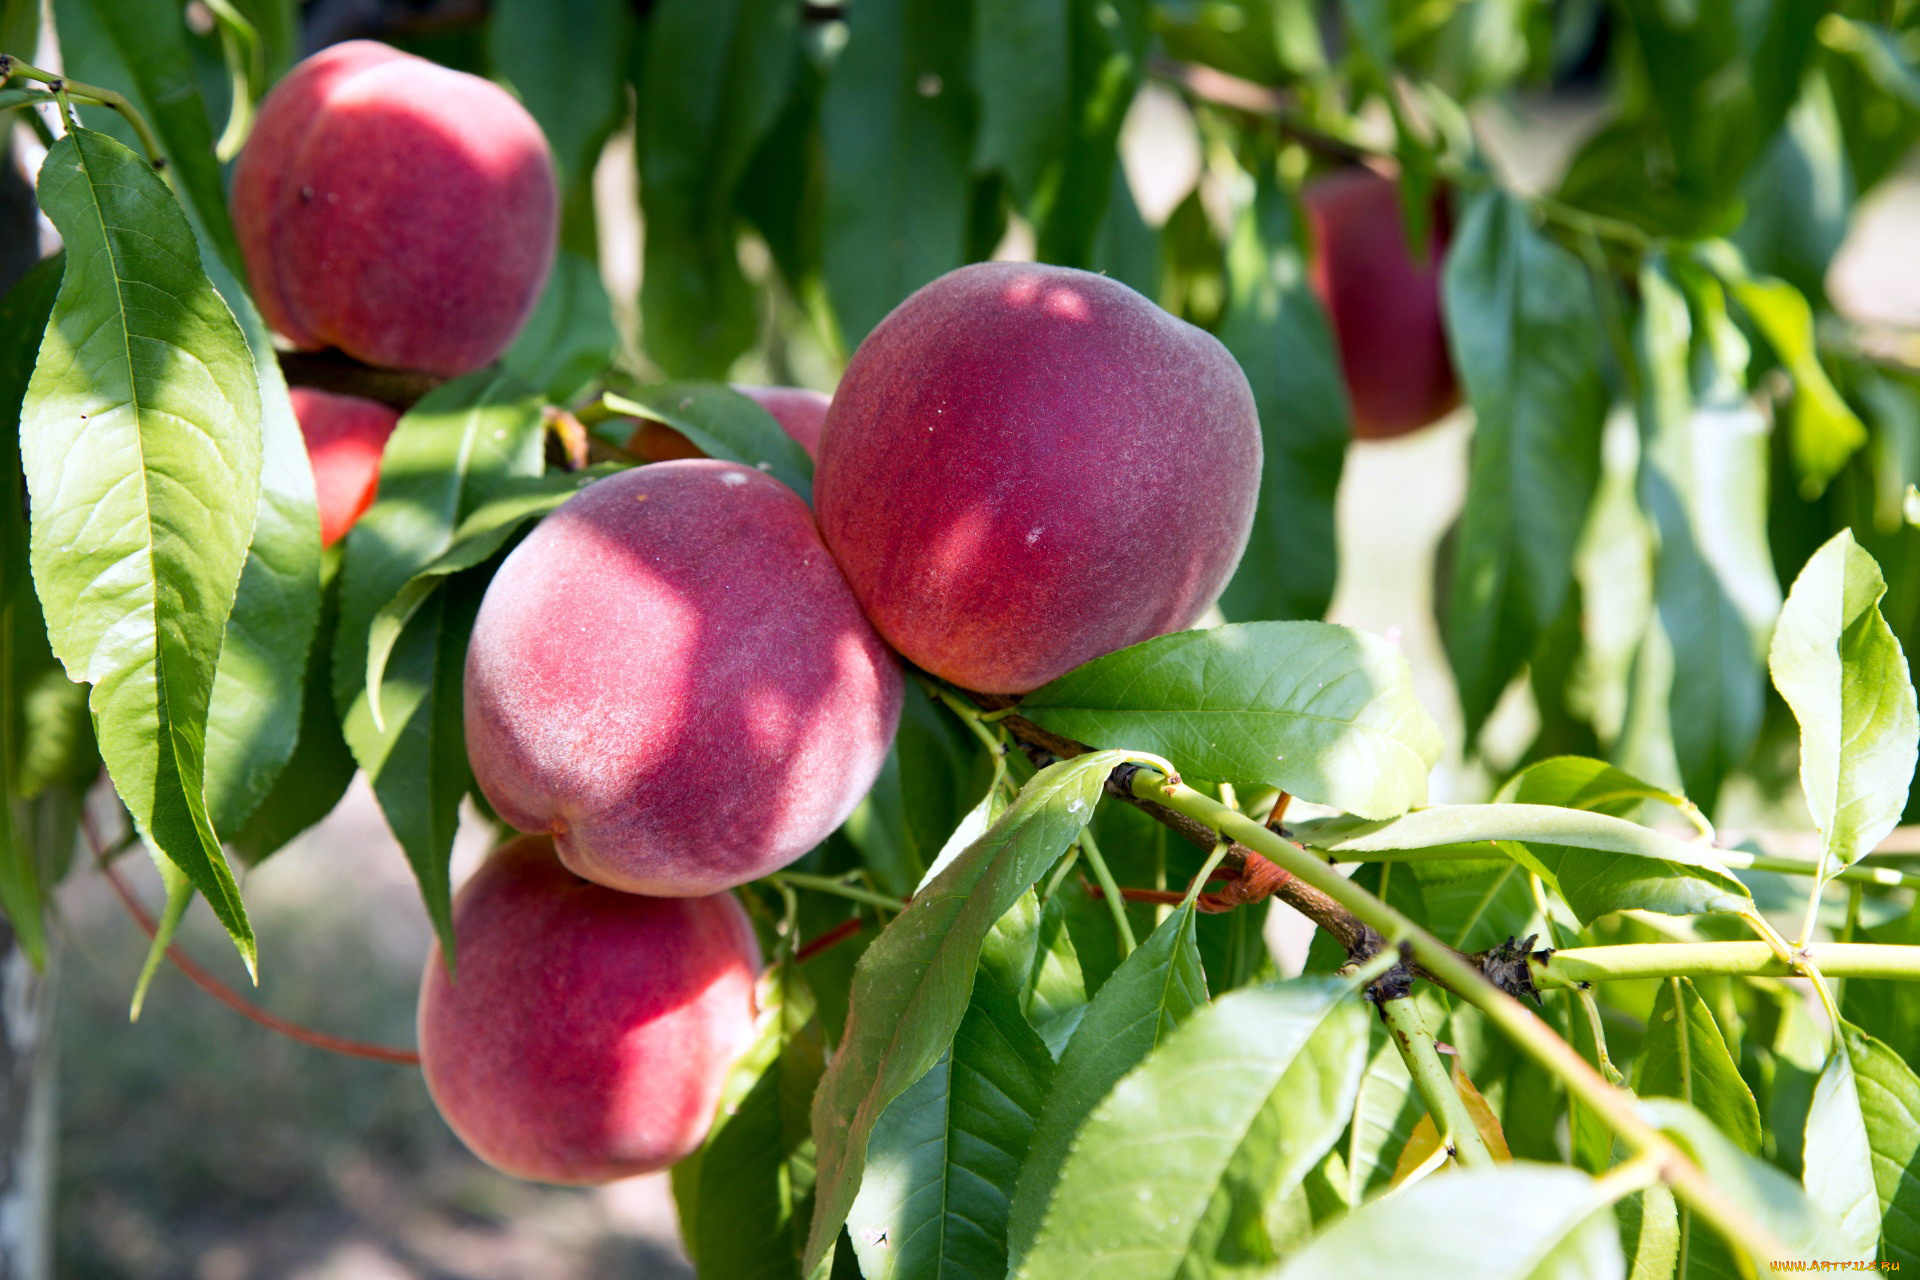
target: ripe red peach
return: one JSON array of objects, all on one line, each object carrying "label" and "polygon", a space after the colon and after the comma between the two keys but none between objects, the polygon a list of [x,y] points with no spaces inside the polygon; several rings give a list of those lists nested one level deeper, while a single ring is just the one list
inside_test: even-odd
[{"label": "ripe red peach", "polygon": [[1447,240],[1445,208],[1436,206],[1427,263],[1415,264],[1407,250],[1396,185],[1391,179],[1356,166],[1314,180],[1306,186],[1302,199],[1317,243],[1309,279],[1332,321],[1352,408],[1354,436],[1363,439],[1390,439],[1429,425],[1458,405],[1459,394],[1445,333],[1440,292],[1440,271]]},{"label": "ripe red peach", "polygon": [[305,441],[315,481],[322,544],[329,547],[342,539],[375,498],[382,452],[400,416],[397,411],[373,400],[300,387],[289,390],[293,408]]},{"label": "ripe red peach", "polygon": [[[825,394],[808,389],[733,384],[732,389],[752,399],[768,412],[786,433],[804,448],[809,456],[817,460],[821,435],[830,401]],[[628,449],[640,457],[654,462],[707,456],[680,432],[661,423],[642,420],[634,430],[628,442]]]},{"label": "ripe red peach", "polygon": [[1246,546],[1259,484],[1263,448],[1248,380],[1222,344],[1116,281],[1083,271],[1027,264],[987,263],[957,269],[917,291],[881,322],[855,352],[830,406],[814,491],[821,530],[870,619],[902,656],[963,687],[994,693],[1022,693],[1104,653],[1193,624],[1221,592]]},{"label": "ripe red peach", "polygon": [[697,1149],[707,1133],[726,1075],[753,1036],[753,991],[760,958],[746,914],[730,894],[669,900],[619,893],[588,883],[563,868],[544,838],[522,838],[494,852],[455,897],[456,973],[449,975],[437,945],[426,963],[418,1011],[420,1061],[432,1099],[451,1128],[480,1159],[513,1176],[552,1183],[600,1183],[664,1168]]},{"label": "ripe red peach", "polygon": [[665,896],[703,895],[760,877],[804,855],[841,823],[872,784],[888,750],[903,696],[899,666],[867,621],[819,536],[805,503],[781,482],[752,468],[715,460],[682,460],[635,468],[589,485],[544,519],[495,573],[472,629],[465,674],[465,730],[474,775],[499,816],[520,830],[553,834],[560,858],[577,874],[614,889]]},{"label": "ripe red peach", "polygon": [[268,323],[300,348],[336,347],[365,363],[455,376],[487,365],[503,352],[530,314],[550,269],[556,248],[557,194],[548,144],[532,117],[502,87],[371,41],[352,41],[330,47],[298,64],[267,96],[233,174],[232,203],[235,226],[256,297]]}]

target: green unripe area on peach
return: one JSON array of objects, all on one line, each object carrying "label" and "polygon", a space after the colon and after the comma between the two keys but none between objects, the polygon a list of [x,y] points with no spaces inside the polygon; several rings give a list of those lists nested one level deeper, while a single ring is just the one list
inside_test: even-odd
[{"label": "green unripe area on peach", "polygon": [[799,496],[763,472],[724,461],[686,460],[640,467],[597,481],[548,515],[500,567],[487,591],[471,634],[465,676],[465,731],[475,777],[499,816],[521,830],[554,834],[561,859],[578,874],[616,889],[668,896],[702,895],[754,879],[795,861],[837,828],[872,784],[886,755],[899,714],[903,687],[898,664],[864,617]]},{"label": "green unripe area on peach", "polygon": [[1245,376],[1220,342],[1116,281],[1084,271],[1028,264],[984,263],[953,271],[908,297],[860,344],[836,392],[828,414],[815,490],[822,533],[874,625],[904,657],[965,688],[1000,693],[1026,692],[1095,656],[1193,624],[1219,594],[1247,545],[1263,453],[1253,399]]},{"label": "green unripe area on peach", "polygon": [[486,366],[504,351],[528,317],[547,277],[556,249],[558,201],[549,148],[537,124],[511,95],[492,82],[360,39],[329,47],[298,64],[263,100],[253,132],[235,166],[232,190],[233,217],[255,296],[268,323],[300,348],[336,347],[367,364],[454,376]]},{"label": "green unripe area on peach", "polygon": [[589,883],[565,870],[544,838],[529,837],[496,850],[455,897],[456,975],[450,975],[436,946],[424,971],[417,1018],[422,1069],[434,1102],[455,1133],[484,1161],[513,1176],[554,1183],[600,1183],[661,1169],[694,1151],[706,1137],[727,1072],[754,1035],[753,991],[760,959],[746,914],[732,895],[663,899],[619,893]]}]

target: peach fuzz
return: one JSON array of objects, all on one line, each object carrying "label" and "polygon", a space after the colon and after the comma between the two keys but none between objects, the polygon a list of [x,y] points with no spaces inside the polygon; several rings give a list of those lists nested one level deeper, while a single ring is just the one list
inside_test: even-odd
[{"label": "peach fuzz", "polygon": [[1106,276],[1033,264],[985,263],[950,272],[904,300],[855,351],[830,407],[814,492],[822,532],[874,626],[905,658],[963,687],[993,693],[1023,693],[1112,650],[1192,625],[1218,596],[1246,546],[1259,486],[1263,447],[1247,378],[1221,343]]},{"label": "peach fuzz", "polygon": [[[733,390],[755,401],[771,415],[779,426],[806,451],[810,458],[817,460],[820,440],[830,402],[828,395],[810,389],[732,384]],[[657,422],[643,421],[636,426],[627,444],[629,451],[649,461],[666,461],[707,456],[678,430]]]},{"label": "peach fuzz", "polygon": [[731,894],[665,900],[618,893],[587,883],[563,868],[545,838],[522,838],[494,852],[455,897],[456,974],[449,975],[437,945],[427,961],[417,1012],[422,1070],[435,1105],[458,1136],[480,1158],[509,1175],[552,1183],[600,1183],[661,1169],[694,1151],[706,1137],[728,1071],[754,1034],[753,990],[761,959],[746,914]]},{"label": "peach fuzz", "polygon": [[290,389],[290,399],[306,445],[315,481],[322,546],[330,546],[342,539],[375,499],[382,452],[401,415],[396,410],[373,400],[300,387]]},{"label": "peach fuzz", "polygon": [[758,878],[799,858],[840,824],[871,785],[884,759],[901,710],[902,680],[898,664],[863,616],[799,496],[755,469],[715,460],[685,460],[638,467],[594,483],[547,516],[503,563],[485,594],[470,640],[465,676],[465,737],[476,780],[499,815],[520,830],[554,834],[560,858],[576,873],[613,889],[667,896],[701,895]]},{"label": "peach fuzz", "polygon": [[333,346],[368,364],[455,376],[487,365],[505,350],[531,312],[551,266],[556,248],[558,196],[547,142],[530,115],[504,89],[487,81],[364,39],[332,46],[299,63],[263,100],[255,128],[235,167],[231,197],[235,226],[257,301],[268,323],[301,349]]},{"label": "peach fuzz", "polygon": [[1310,284],[1330,314],[1352,407],[1354,436],[1363,440],[1398,437],[1433,423],[1460,401],[1444,326],[1440,290],[1441,264],[1446,245],[1445,208],[1436,204],[1427,263],[1415,264],[1407,250],[1396,185],[1392,180],[1358,166],[1315,179],[1304,190],[1303,201],[1317,246],[1310,270]]}]

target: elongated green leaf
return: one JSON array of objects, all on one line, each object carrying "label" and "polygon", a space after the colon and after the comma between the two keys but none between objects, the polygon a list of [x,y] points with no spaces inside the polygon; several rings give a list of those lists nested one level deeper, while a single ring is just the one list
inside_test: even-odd
[{"label": "elongated green leaf", "polygon": [[[1689,1152],[1718,1191],[1768,1227],[1790,1253],[1790,1259],[1751,1258],[1760,1274],[1772,1263],[1794,1260],[1842,1262],[1860,1257],[1829,1217],[1806,1196],[1794,1180],[1774,1166],[1740,1148],[1701,1112],[1676,1099],[1649,1097],[1639,1102],[1644,1116]],[[1718,1241],[1737,1253],[1752,1248],[1749,1241]],[[1697,1220],[1692,1247],[1699,1248],[1706,1233]]]},{"label": "elongated green leaf", "polygon": [[1898,822],[1915,769],[1920,720],[1906,657],[1878,608],[1886,586],[1877,565],[1844,528],[1811,557],[1793,584],[1772,641],[1770,666],[1775,684],[1799,721],[1801,733],[1801,782],[1813,820],[1823,837],[1823,856],[1847,867],[1869,852]]},{"label": "elongated green leaf", "polygon": [[1194,1014],[1093,1110],[1061,1169],[1059,1182],[1033,1243],[1014,1275],[1025,1280],[1072,1280],[1096,1274],[1106,1280],[1170,1280],[1178,1275],[1208,1274],[1226,1260],[1256,1265],[1275,1261],[1262,1218],[1269,1199],[1294,1187],[1328,1150],[1342,1129],[1366,1060],[1367,1017],[1351,980],[1309,977],[1235,991]]},{"label": "elongated green leaf", "polygon": [[488,25],[489,56],[496,74],[513,88],[550,141],[562,188],[570,193],[588,185],[601,147],[626,114],[625,65],[633,24],[631,7],[620,0],[495,0]]},{"label": "elongated green leaf", "polygon": [[[1585,924],[1614,910],[1634,908],[1681,914],[1748,910],[1747,891],[1736,877],[1662,859],[1608,856],[1573,847],[1546,844],[1536,840],[1522,845],[1502,845],[1531,870],[1543,875]],[[1656,800],[1691,813],[1693,807],[1685,797],[1657,788],[1603,762],[1579,757],[1557,757],[1535,764],[1508,781],[1495,798],[1500,801],[1562,806],[1623,817],[1638,811],[1646,801]]]},{"label": "elongated green leaf", "polygon": [[872,1132],[865,1175],[847,1223],[866,1280],[906,1280],[957,1275],[1003,1276],[1007,1265],[1006,1226],[1011,1187],[1055,1066],[1049,1052],[1022,1016],[1016,996],[983,971],[948,1054],[888,1106]]},{"label": "elongated green leaf", "polygon": [[1464,1170],[1426,1179],[1399,1194],[1371,1202],[1323,1232],[1278,1272],[1279,1280],[1348,1280],[1357,1275],[1408,1280],[1545,1280],[1611,1280],[1624,1274],[1624,1262],[1606,1196],[1594,1179],[1575,1169],[1515,1162],[1494,1168]]},{"label": "elongated green leaf", "polygon": [[1195,911],[1180,907],[1134,950],[1100,989],[1062,1055],[1043,1109],[1028,1141],[1008,1222],[1010,1260],[1016,1268],[1033,1242],[1071,1146],[1088,1116],[1112,1089],[1206,1001],[1207,991],[1195,938]]},{"label": "elongated green leaf", "polygon": [[972,77],[979,103],[980,120],[974,155],[975,169],[1003,172],[1016,200],[1024,207],[1031,204],[1048,172],[1061,161],[1068,143],[1072,0],[973,0]]},{"label": "elongated green leaf", "polygon": [[252,932],[207,812],[204,788],[206,719],[226,616],[234,600],[260,496],[260,397],[245,337],[200,267],[192,232],[165,185],[144,161],[105,135],[78,129],[51,148],[40,177],[40,203],[68,244],[68,265],[22,414],[23,461],[33,500],[33,571],[54,648],[71,677],[91,682],[103,757],[139,827],[186,872],[252,964]]},{"label": "elongated green leaf", "polygon": [[1362,1204],[1370,1191],[1384,1186],[1392,1174],[1399,1152],[1404,1148],[1420,1118],[1426,1114],[1401,1055],[1382,1026],[1371,1031],[1366,1069],[1357,1088],[1351,1119],[1338,1150],[1341,1157],[1333,1190],[1346,1206]]},{"label": "elongated green leaf", "polygon": [[1317,622],[1258,622],[1158,637],[1085,664],[1023,698],[1021,714],[1051,730],[1097,745],[1128,745],[1166,755],[1184,769],[1207,779],[1278,786],[1299,797],[1373,817],[1391,817],[1425,800],[1427,773],[1441,756],[1438,727],[1414,696],[1406,661],[1385,640],[1346,628]]},{"label": "elongated green leaf", "polygon": [[[224,182],[215,152],[212,126],[200,90],[182,8],[170,0],[55,0],[53,8],[66,75],[125,93],[152,126],[186,204],[188,216],[214,254],[236,273],[243,269],[227,209]],[[118,114],[101,107],[84,113],[89,122],[134,149],[140,145],[132,130]]]},{"label": "elongated green leaf", "polygon": [[559,472],[510,480],[462,520],[446,550],[414,574],[374,616],[368,628],[366,692],[377,730],[385,728],[379,700],[386,664],[407,625],[424,602],[449,576],[480,565],[499,552],[521,527],[555,509],[583,487],[622,468],[604,464],[578,472]]},{"label": "elongated green leaf", "polygon": [[1766,533],[1768,441],[1765,421],[1742,398],[1744,387],[1719,385],[1709,390],[1710,402],[1696,407],[1689,380],[1691,325],[1685,300],[1658,264],[1643,269],[1640,280],[1642,316],[1636,341],[1642,376],[1640,499],[1660,533],[1654,584],[1662,622],[1672,646],[1674,666],[1668,705],[1674,752],[1687,792],[1710,812],[1724,778],[1745,761],[1759,730],[1765,695],[1763,668],[1765,641],[1780,604]]},{"label": "elongated green leaf", "polygon": [[1847,1023],[1818,1083],[1806,1124],[1802,1177],[1810,1199],[1837,1223],[1850,1242],[1884,1262],[1920,1266],[1920,1078],[1889,1046]]},{"label": "elongated green leaf", "polygon": [[1830,381],[1817,356],[1812,311],[1803,294],[1783,280],[1739,274],[1727,281],[1730,292],[1766,338],[1792,378],[1795,387],[1791,438],[1792,452],[1803,496],[1811,498],[1822,493],[1847,460],[1868,442],[1867,429]]},{"label": "elongated green leaf", "polygon": [[501,361],[506,367],[555,402],[567,402],[607,370],[618,340],[610,303],[595,263],[575,252],[560,251],[536,308]]},{"label": "elongated green leaf", "polygon": [[1219,336],[1246,373],[1254,394],[1264,445],[1260,498],[1248,547],[1221,600],[1222,610],[1235,619],[1319,619],[1331,601],[1338,561],[1334,532],[1334,504],[1351,429],[1348,402],[1327,317],[1308,283],[1301,219],[1291,195],[1281,186],[1271,161],[1257,167],[1253,201],[1240,215],[1226,253],[1229,301]]},{"label": "elongated green leaf", "polygon": [[257,809],[296,750],[301,727],[302,680],[321,616],[321,549],[315,487],[308,456],[267,327],[236,277],[216,260],[208,274],[232,308],[247,339],[261,396],[261,495],[247,558],[226,628],[210,705],[207,730],[207,802],[215,829],[231,838]]},{"label": "elongated green leaf", "polygon": [[809,1270],[830,1248],[858,1191],[869,1137],[884,1108],[929,1070],[948,1047],[966,1009],[982,944],[995,923],[1064,851],[1091,819],[1107,775],[1128,756],[1121,752],[1094,752],[1050,766],[1029,782],[1015,802],[983,836],[952,861],[870,945],[856,968],[848,1025],[814,1101],[813,1130],[818,1153],[819,1182],[812,1228],[804,1263]]},{"label": "elongated green leaf", "polygon": [[332,691],[331,653],[338,620],[338,552],[327,557],[320,619],[300,687],[297,745],[272,787],[245,825],[228,837],[231,848],[246,862],[255,865],[328,815],[342,798],[359,767],[342,735]]},{"label": "elongated green leaf", "polygon": [[968,87],[970,5],[949,0],[866,0],[849,12],[847,45],[825,88],[821,125],[824,150],[823,275],[844,346],[851,350],[887,312],[913,290],[965,261],[975,109]]},{"label": "elongated green leaf", "polygon": [[806,452],[758,403],[722,384],[681,382],[660,384],[639,390],[632,398],[609,394],[604,401],[613,411],[657,421],[682,433],[707,456],[737,462],[769,472],[811,503],[813,464]]},{"label": "elongated green leaf", "polygon": [[1428,849],[1493,841],[1550,881],[1583,920],[1630,907],[1676,914],[1751,910],[1751,898],[1743,883],[1713,859],[1711,851],[1607,814],[1533,804],[1492,804],[1475,806],[1434,806],[1382,824],[1340,820],[1298,829],[1301,841],[1334,855],[1403,849]]},{"label": "elongated green leaf", "polygon": [[1148,0],[1069,0],[1069,62],[1066,70],[1070,118],[1065,152],[1056,176],[1039,191],[1033,210],[1040,261],[1088,268],[1109,198],[1111,176],[1117,163],[1117,140],[1122,123],[1142,77],[1152,25]]},{"label": "elongated green leaf", "polygon": [[641,296],[644,344],[657,365],[673,376],[723,377],[734,358],[751,346],[759,324],[755,294],[739,268],[734,193],[758,144],[778,116],[797,67],[800,10],[780,0],[663,0],[650,17],[645,59],[638,86],[641,97],[639,152],[642,206],[647,230]]},{"label": "elongated green leaf", "polygon": [[1452,348],[1476,421],[1466,501],[1455,552],[1444,636],[1458,684],[1469,741],[1474,739],[1506,685],[1559,612],[1572,578],[1573,553],[1599,478],[1599,442],[1606,401],[1599,368],[1600,320],[1585,273],[1576,259],[1534,229],[1526,202],[1497,193],[1473,199],[1448,254],[1444,278],[1444,309]]},{"label": "elongated green leaf", "polygon": [[[947,711],[910,684],[892,748],[872,788],[843,825],[842,832],[856,848],[884,892],[905,898],[913,893],[991,779],[980,743]],[[975,830],[962,846],[980,833]]]},{"label": "elongated green leaf", "polygon": [[401,419],[383,454],[377,499],[346,539],[342,571],[339,629],[333,652],[334,695],[344,737],[373,785],[389,825],[408,854],[429,912],[451,957],[450,898],[447,869],[459,801],[470,787],[461,723],[461,688],[466,636],[478,598],[478,588],[437,590],[420,606],[389,657],[382,686],[382,714],[377,724],[365,688],[371,620],[414,576],[448,550],[461,522],[512,481],[541,474],[543,433],[536,395],[513,374],[481,372],[438,387]]},{"label": "elongated green leaf", "polygon": [[1687,812],[1693,807],[1684,796],[1653,785],[1603,761],[1580,756],[1562,756],[1542,760],[1520,771],[1502,785],[1496,796],[1498,802],[1554,806],[1600,813],[1627,820],[1648,801],[1657,801]]},{"label": "elongated green leaf", "polygon": [[33,734],[25,706],[27,663],[15,636],[45,631],[32,585],[24,477],[20,452],[20,413],[37,351],[60,287],[65,259],[53,256],[33,267],[0,300],[0,902],[19,944],[38,970],[45,967],[44,885],[24,827],[20,803],[28,781],[24,765],[41,735]]},{"label": "elongated green leaf", "polygon": [[150,985],[176,935],[185,913],[195,896],[192,884],[181,871],[163,856],[153,855],[153,861],[160,875],[166,894],[165,906],[158,920],[137,980],[130,1004],[129,1017],[131,1021],[138,1021]]},{"label": "elongated green leaf", "polygon": [[764,1022],[760,1038],[732,1069],[714,1127],[702,1149],[673,1167],[672,1182],[682,1239],[702,1273],[744,1280],[800,1280],[798,1249],[802,1243],[813,1175],[813,1152],[807,1125],[807,1105],[823,1068],[823,1048],[811,994],[790,960],[776,966],[762,983],[760,1003]]},{"label": "elongated green leaf", "polygon": [[1717,1023],[1689,979],[1673,978],[1661,983],[1634,1072],[1634,1092],[1644,1097],[1656,1096],[1682,1099],[1695,1107],[1743,1150],[1758,1153],[1761,1135],[1757,1104],[1730,1055]]},{"label": "elongated green leaf", "polygon": [[1058,1058],[1089,1005],[1084,976],[1067,926],[1065,898],[1057,892],[1043,907],[1036,892],[1029,891],[998,921],[982,949],[981,968],[1007,990],[1052,1057]]},{"label": "elongated green leaf", "polygon": [[[299,689],[319,614],[319,537],[312,477],[270,334],[248,295],[187,30],[178,7],[163,0],[61,0],[57,8],[66,71],[77,78],[123,91],[154,127],[199,246],[201,266],[234,315],[248,342],[260,395],[261,489],[248,555],[224,638],[206,729],[206,801],[215,831],[231,836],[255,809],[295,748],[300,724]],[[254,6],[270,45],[285,55],[287,31],[268,3]],[[120,114],[102,110],[94,118],[103,130],[135,149],[140,142]]]}]

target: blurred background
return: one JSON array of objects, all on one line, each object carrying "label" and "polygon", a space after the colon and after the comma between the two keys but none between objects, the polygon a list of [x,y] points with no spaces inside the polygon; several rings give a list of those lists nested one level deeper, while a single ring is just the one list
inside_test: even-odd
[{"label": "blurred background", "polygon": [[[588,1192],[538,1188],[496,1175],[467,1154],[436,1117],[416,1070],[326,1055],[247,1022],[163,966],[137,1025],[127,1024],[127,999],[147,942],[98,876],[80,873],[60,889],[54,1003],[57,1149],[55,1274],[80,1280],[557,1280],[691,1276],[677,1245],[664,1175]],[[362,782],[332,816],[250,874],[243,885],[263,944],[261,1006],[311,1027],[385,1044],[411,1045],[414,995],[431,934],[409,869]],[[1330,618],[1392,637],[1412,661],[1422,698],[1449,732],[1454,754],[1436,776],[1436,800],[1483,797],[1487,780],[1460,760],[1460,713],[1433,616],[1434,549],[1460,511],[1470,430],[1464,410],[1433,428],[1393,442],[1354,444],[1341,481],[1337,512],[1342,560]],[[1550,190],[1578,145],[1599,125],[1606,22],[1593,21],[1580,46],[1561,53],[1553,83],[1476,106],[1475,121],[1497,164],[1524,191]],[[1910,162],[1864,201],[1828,274],[1828,298],[1851,320],[1920,328],[1920,174]],[[1192,111],[1174,91],[1149,83],[1133,102],[1121,140],[1127,181],[1146,223],[1161,226],[1202,179],[1204,139]],[[305,51],[341,38],[374,35],[434,56],[479,42],[484,0],[322,0],[304,6]],[[633,341],[641,259],[631,135],[617,133],[594,169],[599,262],[624,340]],[[832,359],[825,350],[785,331],[735,364],[736,379],[800,381],[831,390]],[[204,907],[195,906],[180,941],[236,987],[245,979]],[[1490,751],[1511,757],[1533,738],[1532,704],[1515,684],[1486,735]],[[1773,829],[1801,823],[1735,783],[1719,809],[1723,827]],[[1646,572],[1631,529],[1606,526],[1603,506],[1587,536],[1594,554],[1614,553],[1626,572]],[[1594,608],[1588,643],[1604,655],[1610,632],[1629,651],[1647,624]],[[1301,921],[1277,906],[1267,934],[1289,970],[1305,950]],[[488,829],[471,813],[454,854],[457,885],[484,850]],[[1611,481],[1632,483],[1632,426],[1622,423],[1608,437]],[[161,896],[150,867],[131,857],[120,865],[149,904]],[[997,256],[1030,256],[1033,237],[1016,221]],[[22,130],[21,161],[29,173],[39,158]],[[748,272],[769,269],[746,241]]]}]

